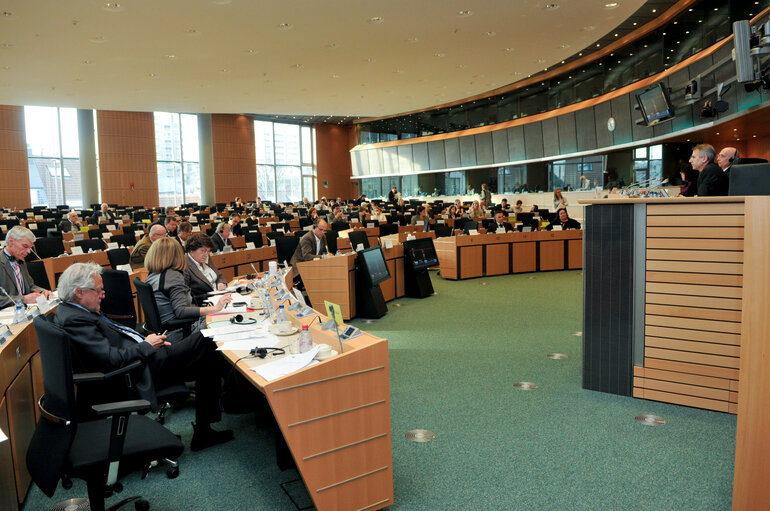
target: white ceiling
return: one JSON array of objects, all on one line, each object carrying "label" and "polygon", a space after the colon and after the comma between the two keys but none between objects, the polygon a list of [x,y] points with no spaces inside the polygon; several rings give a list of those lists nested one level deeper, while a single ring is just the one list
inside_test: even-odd
[{"label": "white ceiling", "polygon": [[[92,0],[0,0],[0,105],[46,105],[119,110],[355,116],[379,116],[420,109],[481,93],[516,81],[575,54],[615,28],[641,6],[644,0],[620,0],[614,9],[604,5],[615,0],[377,0],[119,0],[112,2]],[[457,15],[464,10],[473,11],[469,17]],[[551,2],[558,4],[556,9],[545,8]],[[383,18],[378,24],[369,20],[375,17]]]}]

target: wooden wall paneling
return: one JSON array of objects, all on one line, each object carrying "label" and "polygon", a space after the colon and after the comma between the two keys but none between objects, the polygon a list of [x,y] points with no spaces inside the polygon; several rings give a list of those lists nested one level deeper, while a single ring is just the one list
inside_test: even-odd
[{"label": "wooden wall paneling", "polygon": [[99,110],[97,114],[97,126],[102,198],[105,202],[132,205],[155,206],[159,204],[154,121],[153,112],[126,112]]},{"label": "wooden wall paneling", "polygon": [[742,303],[741,299],[714,297],[710,297],[687,295],[664,294],[654,293],[646,293],[646,304],[653,304],[679,305],[690,306],[700,306],[712,309],[727,309],[740,311],[742,307]]},{"label": "wooden wall paneling", "polygon": [[0,189],[0,204],[17,209],[23,209],[31,206],[31,201],[26,141],[24,110],[23,106],[10,106],[0,105],[0,173],[3,177],[3,185]]},{"label": "wooden wall paneling", "polygon": [[[663,271],[648,271],[645,276],[649,287],[651,283],[662,283],[667,284],[672,282],[683,284],[691,284],[707,286],[715,285],[718,286],[729,286],[742,287],[743,277],[739,275],[698,274],[686,273],[682,273]],[[740,297],[740,291],[738,291],[738,296],[732,297]],[[706,296],[720,296],[707,294]],[[664,293],[669,291],[660,291]]]},{"label": "wooden wall paneling", "polygon": [[256,180],[256,164],[254,130],[253,120],[250,116],[231,114],[211,114],[211,130],[214,169],[215,201],[228,203],[238,196],[246,200],[252,199],[258,195]]},{"label": "wooden wall paneling", "polygon": [[[317,168],[317,196],[349,198],[354,198],[356,186],[350,179],[352,169],[351,164],[350,151],[356,144],[355,128],[351,126],[345,126],[322,124],[315,124],[316,142]],[[372,173],[369,164],[367,151],[355,151],[356,155],[362,154],[361,160],[361,167],[366,170],[365,174]]]}]

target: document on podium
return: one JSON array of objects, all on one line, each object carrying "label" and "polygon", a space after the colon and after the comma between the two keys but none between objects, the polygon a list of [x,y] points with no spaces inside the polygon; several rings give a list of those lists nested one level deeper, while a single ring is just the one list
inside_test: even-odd
[{"label": "document on podium", "polygon": [[268,381],[271,381],[304,368],[314,362],[314,358],[318,352],[319,346],[314,346],[312,349],[304,353],[293,355],[288,355],[272,362],[253,367],[251,369]]}]

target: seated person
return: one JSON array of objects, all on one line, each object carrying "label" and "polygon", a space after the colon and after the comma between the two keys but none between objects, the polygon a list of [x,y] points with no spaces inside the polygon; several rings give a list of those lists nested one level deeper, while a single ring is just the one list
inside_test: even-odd
[{"label": "seated person", "polygon": [[231,233],[235,236],[244,236],[243,230],[241,224],[241,219],[240,215],[236,213],[230,217],[230,227]]},{"label": "seated person", "polygon": [[484,218],[486,213],[481,209],[480,204],[478,200],[476,200],[468,211],[469,217],[472,219],[477,219]]},{"label": "seated person", "polygon": [[692,197],[696,195],[697,189],[697,181],[699,173],[688,165],[686,168],[680,171],[680,175],[683,183],[680,192],[676,197]]},{"label": "seated person", "polygon": [[186,221],[180,223],[177,229],[177,236],[173,239],[175,239],[181,244],[184,249],[186,243],[190,237],[192,233],[192,224]]},{"label": "seated person", "polygon": [[186,252],[187,263],[184,273],[185,283],[190,289],[195,303],[200,304],[204,296],[209,292],[225,290],[227,282],[223,275],[211,262],[210,253],[214,248],[214,244],[209,237],[202,233],[196,233],[190,237],[186,245]]},{"label": "seated person", "polygon": [[259,211],[258,209],[252,209],[252,210],[249,217],[245,220],[247,225],[249,226],[258,225]]},{"label": "seated person", "polygon": [[103,316],[98,312],[104,292],[101,274],[102,268],[93,262],[73,264],[64,271],[58,283],[57,291],[62,302],[57,308],[54,320],[69,336],[75,370],[79,372],[99,371],[106,372],[112,371],[138,360],[146,364],[135,384],[140,397],[157,406],[154,389],[185,381],[195,381],[196,398],[194,431],[190,450],[196,451],[232,440],[232,430],[214,431],[210,425],[221,420],[220,403],[222,368],[222,361],[213,342],[196,333],[171,346],[162,335],[151,334],[146,337]]},{"label": "seated person", "polygon": [[502,211],[508,211],[511,209],[509,204],[508,203],[507,198],[503,198],[501,201],[501,207]]},{"label": "seated person", "polygon": [[411,225],[417,225],[418,220],[422,222],[420,230],[424,231],[428,231],[430,228],[430,219],[428,215],[428,209],[424,206],[419,206],[417,211],[417,215],[412,216],[411,221]]},{"label": "seated person", "polygon": [[334,216],[333,221],[331,222],[333,226],[339,227],[335,230],[344,230],[349,226],[344,214],[342,211],[338,211]]},{"label": "seated person", "polygon": [[164,226],[156,224],[149,228],[151,229],[148,234],[147,234],[136,244],[131,253],[129,263],[134,270],[144,266],[145,257],[152,243],[167,236],[167,232]]},{"label": "seated person", "polygon": [[59,225],[59,231],[64,233],[75,232],[81,232],[81,229],[84,225],[80,220],[77,213],[74,211],[72,211],[68,214],[67,219],[61,221]]},{"label": "seated person", "polygon": [[170,214],[165,217],[163,224],[167,232],[167,237],[175,237],[177,234],[177,229],[180,219],[176,214]]},{"label": "seated person", "polygon": [[312,221],[316,221],[319,217],[318,213],[315,207],[311,207],[308,211],[307,213],[307,217]]},{"label": "seated person", "polygon": [[27,304],[34,304],[41,294],[48,298],[52,296],[51,291],[35,285],[34,281],[26,267],[25,258],[32,250],[34,246],[35,236],[30,230],[22,226],[13,226],[6,235],[6,245],[0,258],[0,284],[14,300],[12,302],[4,293],[0,293],[0,308],[13,306],[15,301],[20,299]]},{"label": "seated person", "polygon": [[221,222],[217,227],[216,232],[210,237],[216,248],[217,253],[218,252],[223,250],[225,246],[231,245],[229,239],[231,231],[230,226],[227,222]]},{"label": "seated person", "polygon": [[561,224],[562,230],[573,229],[581,229],[581,224],[577,221],[569,217],[566,209],[560,209],[558,213],[559,215],[559,220],[557,225]]},{"label": "seated person", "polygon": [[385,214],[381,211],[379,207],[375,206],[372,209],[372,213],[370,216],[369,220],[376,220],[381,223],[385,223],[387,222],[387,218]]},{"label": "seated person", "polygon": [[504,221],[504,216],[502,212],[497,212],[494,217],[494,221],[487,230],[487,233],[496,233],[498,229],[504,229],[505,232],[509,232],[513,230],[512,224]]},{"label": "seated person", "polygon": [[325,233],[329,230],[329,226],[327,222],[322,219],[320,219],[313,223],[313,229],[302,236],[298,245],[289,263],[294,267],[297,262],[302,262],[316,259],[327,253],[327,249]]},{"label": "seated person", "polygon": [[[190,289],[185,282],[186,259],[180,245],[174,239],[164,238],[152,244],[146,256],[145,265],[149,273],[146,282],[152,285],[162,324],[174,319],[192,319],[201,318],[192,331],[197,331],[201,326],[205,326],[205,315],[220,312],[230,300],[230,295],[223,295],[215,306],[198,307],[192,305],[192,297]],[[173,343],[182,339],[182,330],[176,330],[168,333],[167,340]]]},{"label": "seated person", "polygon": [[521,200],[517,200],[515,204],[515,206],[513,210],[514,213],[522,213],[524,212],[523,203]]},{"label": "seated person", "polygon": [[452,204],[449,208],[447,212],[447,213],[448,218],[461,218],[462,216],[462,211],[458,211],[456,204]]},{"label": "seated person", "polygon": [[96,224],[102,221],[115,222],[115,216],[113,212],[108,210],[108,204],[104,203],[101,206],[100,210],[95,211],[91,218],[91,223]]}]

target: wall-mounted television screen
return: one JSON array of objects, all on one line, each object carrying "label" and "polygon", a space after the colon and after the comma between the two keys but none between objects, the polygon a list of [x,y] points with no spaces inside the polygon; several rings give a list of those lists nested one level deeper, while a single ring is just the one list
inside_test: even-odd
[{"label": "wall-mounted television screen", "polygon": [[661,122],[672,119],[675,115],[674,110],[669,97],[667,89],[663,83],[659,82],[653,86],[635,94],[643,116],[643,120],[647,126],[652,126]]},{"label": "wall-mounted television screen", "polygon": [[420,239],[410,240],[403,242],[405,257],[405,264],[411,264],[414,270],[419,270],[428,268],[439,264],[432,238],[422,238]]}]

